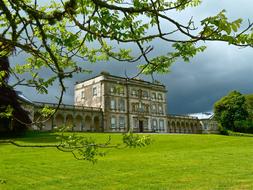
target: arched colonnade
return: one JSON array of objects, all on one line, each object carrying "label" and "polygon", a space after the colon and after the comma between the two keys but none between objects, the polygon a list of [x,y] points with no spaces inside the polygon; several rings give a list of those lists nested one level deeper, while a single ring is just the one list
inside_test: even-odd
[{"label": "arched colonnade", "polygon": [[197,118],[185,117],[169,117],[167,121],[167,132],[170,133],[191,133],[193,134],[197,133],[201,133],[201,126],[200,122]]},{"label": "arched colonnade", "polygon": [[82,110],[72,109],[74,110],[66,109],[62,109],[60,108],[54,115],[54,116],[48,119],[42,117],[39,111],[39,109],[36,110],[34,114],[34,121],[41,121],[43,122],[38,122],[35,127],[38,129],[47,131],[52,130],[57,127],[59,127],[66,126],[70,128],[67,130],[74,131],[91,131],[102,132],[103,130],[102,112],[101,111],[93,110]]}]

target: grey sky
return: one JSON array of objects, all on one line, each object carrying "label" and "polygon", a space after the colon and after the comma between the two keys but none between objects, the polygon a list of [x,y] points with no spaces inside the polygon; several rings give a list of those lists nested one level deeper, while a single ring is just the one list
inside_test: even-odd
[{"label": "grey sky", "polygon": [[[205,52],[199,54],[192,59],[190,63],[176,62],[171,68],[171,72],[165,75],[156,75],[155,78],[166,85],[168,92],[167,98],[168,102],[168,109],[169,113],[175,113],[179,114],[208,111],[211,110],[214,102],[232,90],[238,90],[243,93],[253,93],[253,67],[252,63],[253,55],[253,48],[240,48],[228,45],[218,42],[210,42],[204,44],[208,46]],[[252,9],[253,11],[253,4],[251,0],[203,0],[202,5],[196,8],[192,8],[180,14],[175,15],[175,18],[187,22],[190,16],[193,16],[194,20],[198,21],[208,16],[215,15],[223,9],[227,9],[227,15],[232,19],[240,18],[253,20]],[[104,70],[110,71],[111,74],[124,76],[125,69],[130,76],[136,73],[136,64],[129,65],[129,63],[118,63],[113,61],[109,63],[99,63],[86,66],[94,71],[88,75],[76,75],[73,79],[69,79],[65,82],[69,88],[64,97],[64,103],[73,104],[74,82],[86,79],[98,74]],[[53,86],[50,90],[48,95],[37,95],[35,91],[19,88],[28,97],[33,100],[42,101],[57,101],[53,98],[57,95],[57,86]],[[159,54],[166,50],[166,46],[158,42],[154,42],[155,49],[154,54]],[[21,57],[12,59],[11,60],[13,63]],[[148,76],[143,78],[151,80]]]}]

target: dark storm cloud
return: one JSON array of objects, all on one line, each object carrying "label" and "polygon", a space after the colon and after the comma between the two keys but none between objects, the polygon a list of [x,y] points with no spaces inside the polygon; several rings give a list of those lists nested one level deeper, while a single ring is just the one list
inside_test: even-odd
[{"label": "dark storm cloud", "polygon": [[[167,98],[168,102],[168,109],[169,113],[175,113],[179,114],[208,111],[212,110],[213,104],[220,98],[232,90],[237,90],[243,93],[253,93],[253,65],[252,61],[253,57],[253,48],[247,48],[241,49],[237,47],[227,45],[223,43],[212,42],[204,44],[208,47],[205,52],[199,54],[191,60],[191,63],[184,63],[179,61],[172,66],[170,74],[162,75],[156,75],[155,79],[160,81],[166,85],[168,92]],[[252,13],[253,5],[250,0],[211,0],[213,1],[204,0],[201,6],[197,8],[192,8],[181,14],[175,15],[175,18],[179,19],[184,22],[188,21],[190,14],[197,22],[208,16],[215,15],[223,9],[227,9],[227,14],[231,20],[238,18],[250,19],[253,21]],[[124,76],[125,72],[131,77],[137,73],[136,64],[120,63],[112,61],[108,63],[85,64],[84,67],[93,70],[93,74],[80,74],[75,76],[71,79],[66,80],[67,91],[64,98],[64,103],[73,104],[74,86],[75,82],[87,79],[96,75],[103,71],[108,71],[112,74],[117,75]],[[50,88],[49,95],[45,96],[37,95],[35,91],[30,91],[20,88],[24,94],[33,100],[54,102],[57,100],[53,97],[59,94],[59,89],[56,84],[54,87]],[[153,54],[159,54],[168,52],[169,47],[164,44],[160,44],[158,40],[153,44],[156,49]],[[135,47],[130,46],[134,52]],[[148,76],[143,79],[151,79]],[[247,22],[243,23],[246,27]],[[47,77],[47,73],[43,73]]]},{"label": "dark storm cloud", "polygon": [[220,43],[209,43],[208,48],[204,53],[200,54],[193,59],[190,64],[182,63],[178,63],[172,66],[172,72],[164,80],[168,87],[168,108],[170,112],[179,113],[184,113],[206,111],[211,110],[214,102],[232,90],[238,90],[243,93],[253,93],[253,83],[252,85],[253,77],[253,67],[251,61],[253,57],[253,49],[239,49],[235,47],[228,47],[227,45]]}]

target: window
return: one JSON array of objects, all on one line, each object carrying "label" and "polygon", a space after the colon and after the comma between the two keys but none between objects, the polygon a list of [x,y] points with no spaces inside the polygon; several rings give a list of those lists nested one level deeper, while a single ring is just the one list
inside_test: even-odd
[{"label": "window", "polygon": [[163,113],[163,109],[162,105],[159,105],[158,108],[159,113]]},{"label": "window", "polygon": [[139,107],[139,104],[137,103],[132,103],[132,111],[138,111]]},{"label": "window", "polygon": [[113,116],[111,118],[111,128],[116,128],[116,118],[117,117]]},{"label": "window", "polygon": [[115,87],[111,87],[110,90],[110,91],[113,95],[115,92]]},{"label": "window", "polygon": [[164,120],[161,120],[160,118],[159,123],[159,131],[164,131]]},{"label": "window", "polygon": [[142,112],[149,112],[149,105],[148,104],[140,103],[134,103],[132,104],[133,110],[133,111]]},{"label": "window", "polygon": [[97,87],[93,87],[93,96],[97,96]]},{"label": "window", "polygon": [[137,96],[137,92],[134,88],[132,91],[132,95],[135,96]]},{"label": "window", "polygon": [[157,112],[156,111],[156,105],[154,104],[152,104],[151,108],[153,113]]},{"label": "window", "polygon": [[158,120],[154,119],[152,121],[152,127],[155,128],[157,127],[157,121]]},{"label": "window", "polygon": [[118,94],[123,95],[124,93],[124,87],[122,86],[120,86],[117,88]]},{"label": "window", "polygon": [[85,95],[84,91],[82,91],[81,94],[81,98],[84,99]]},{"label": "window", "polygon": [[144,112],[145,110],[145,104],[144,103],[140,103],[139,106],[139,112]]},{"label": "window", "polygon": [[121,111],[125,111],[125,100],[124,99],[120,99],[119,102],[119,110]]},{"label": "window", "polygon": [[158,100],[162,100],[163,99],[162,94],[159,93],[158,96]]},{"label": "window", "polygon": [[146,91],[142,91],[142,94],[143,98],[147,99],[148,97],[148,92]]},{"label": "window", "polygon": [[151,99],[154,100],[156,99],[156,93],[154,91],[151,95]]},{"label": "window", "polygon": [[149,113],[149,105],[147,104],[143,105],[145,106],[145,112]]},{"label": "window", "polygon": [[111,99],[110,109],[111,108],[113,110],[117,109],[116,108],[116,101],[113,99]]},{"label": "window", "polygon": [[152,126],[151,127],[154,132],[157,131],[157,120],[156,119],[152,119]]},{"label": "window", "polygon": [[120,116],[119,119],[119,126],[120,128],[124,128],[125,126],[125,117],[124,116]]}]

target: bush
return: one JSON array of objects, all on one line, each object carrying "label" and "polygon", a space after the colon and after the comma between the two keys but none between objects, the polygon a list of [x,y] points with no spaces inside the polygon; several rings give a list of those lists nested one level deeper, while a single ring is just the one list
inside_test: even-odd
[{"label": "bush", "polygon": [[236,136],[249,137],[253,137],[253,134],[246,133],[234,132],[229,130],[227,131],[229,136]]},{"label": "bush", "polygon": [[245,120],[241,121],[235,121],[234,123],[234,127],[233,131],[238,132],[245,133],[249,133],[253,134],[253,120]]},{"label": "bush", "polygon": [[220,133],[220,134],[225,135],[229,135],[229,134],[228,130],[223,127],[219,124],[218,126]]}]

